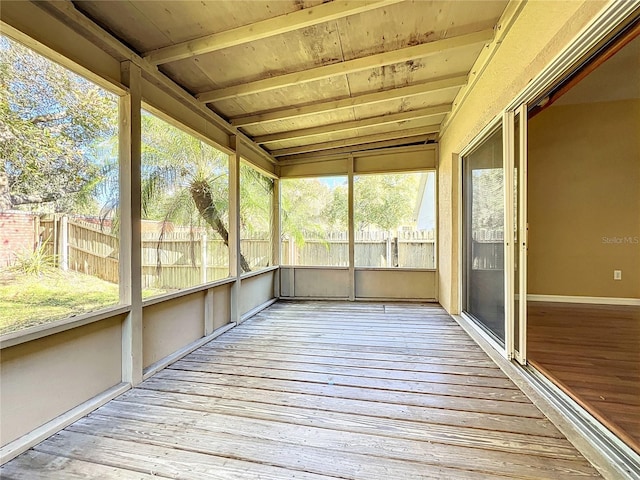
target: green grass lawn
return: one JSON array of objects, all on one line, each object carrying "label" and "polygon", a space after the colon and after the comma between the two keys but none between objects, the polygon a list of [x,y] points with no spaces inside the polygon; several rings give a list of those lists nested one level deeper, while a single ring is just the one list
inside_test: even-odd
[{"label": "green grass lawn", "polygon": [[3,334],[83,313],[94,311],[105,307],[118,304],[119,294],[118,286],[94,277],[74,272],[63,272],[51,269],[40,275],[31,275],[20,273],[0,272],[0,334]]}]

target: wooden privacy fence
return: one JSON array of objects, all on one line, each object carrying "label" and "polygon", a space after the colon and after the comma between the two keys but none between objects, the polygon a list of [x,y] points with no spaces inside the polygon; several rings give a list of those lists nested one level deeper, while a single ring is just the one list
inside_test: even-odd
[{"label": "wooden privacy fence", "polygon": [[[179,289],[228,276],[228,250],[221,239],[208,237],[201,234],[193,235],[183,232],[173,232],[165,234],[160,242],[156,232],[142,232],[142,288],[156,288]],[[41,244],[47,253],[55,258],[55,264],[62,269],[75,271],[94,276],[113,283],[119,282],[119,240],[117,235],[113,233],[110,223],[101,223],[63,216],[54,218],[46,217],[40,220],[40,234]]]},{"label": "wooden privacy fence", "polygon": [[[165,233],[160,240],[157,231],[142,233],[142,288],[178,289],[227,277],[229,273],[228,248],[217,234],[185,231],[175,226],[176,231]],[[109,222],[102,223],[86,219],[62,217],[42,217],[36,224],[40,245],[55,261],[60,268],[85,273],[114,283],[118,282],[119,241]],[[435,268],[435,237],[433,231],[358,231],[355,238],[355,265],[362,267],[382,267]],[[282,263],[288,265],[330,266],[348,266],[348,245],[347,232],[304,232],[305,242],[299,245],[285,234],[281,243]],[[473,268],[481,270],[499,270],[503,268],[503,231],[495,229],[474,231],[472,237]],[[268,233],[245,233],[241,237],[241,251],[253,269],[272,265],[270,237]]]},{"label": "wooden privacy fence", "polygon": [[503,230],[499,229],[477,229],[472,231],[472,266],[473,270],[504,270],[504,246],[503,242],[504,234]]},{"label": "wooden privacy fence", "polygon": [[[151,223],[152,231],[144,231],[149,225],[143,226],[142,239],[142,288],[178,289],[224,278],[229,275],[229,261],[228,248],[217,234],[185,231],[175,226],[179,231],[166,232],[160,237],[156,223]],[[62,216],[40,218],[39,227],[40,244],[47,254],[53,257],[57,266],[64,270],[71,270],[94,276],[116,284],[119,279],[119,238],[112,231],[110,222],[100,222]],[[252,269],[272,265],[270,236],[263,233],[243,233],[240,244],[242,252]]]},{"label": "wooden privacy fence", "polygon": [[[363,267],[382,267],[435,268],[435,237],[433,231],[356,231],[354,241],[355,265]],[[348,266],[348,243],[347,232],[330,232],[325,234],[309,233],[304,233],[305,240],[303,244],[298,244],[290,238],[285,236],[282,243],[282,263],[292,265]]]},{"label": "wooden privacy fence", "polygon": [[160,241],[157,233],[147,233],[142,235],[142,288],[153,288],[174,289],[183,288],[227,277],[229,273],[228,263],[229,259],[227,247],[221,239],[205,234],[192,234],[187,232],[166,233]]}]

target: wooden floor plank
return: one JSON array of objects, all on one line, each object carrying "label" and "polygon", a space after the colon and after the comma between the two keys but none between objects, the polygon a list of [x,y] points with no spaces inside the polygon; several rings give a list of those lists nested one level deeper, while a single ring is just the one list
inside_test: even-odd
[{"label": "wooden floor plank", "polygon": [[275,338],[270,340],[262,337],[256,338],[249,335],[240,335],[229,332],[224,341],[250,347],[268,347],[275,343],[286,346],[299,348],[300,351],[329,351],[336,352],[356,350],[362,352],[369,353],[394,355],[431,356],[450,358],[458,358],[486,360],[486,354],[478,347],[473,346],[462,348],[453,348],[437,345],[425,347],[415,346],[404,346],[397,344],[368,344],[362,341],[355,340],[351,341],[347,340],[334,342],[326,341],[315,341],[308,337],[305,341],[280,339]]},{"label": "wooden floor plank", "polygon": [[297,363],[317,365],[330,365],[334,366],[376,369],[387,371],[395,371],[433,373],[447,373],[453,375],[462,375],[497,378],[506,378],[502,371],[494,367],[482,367],[471,365],[464,365],[432,363],[404,362],[389,360],[380,360],[353,358],[349,358],[290,352],[285,354],[277,351],[270,351],[256,352],[252,350],[236,351],[218,350],[220,351],[194,352],[190,358],[199,361],[208,361],[241,365],[253,364],[259,360],[289,363]]},{"label": "wooden floor plank", "polygon": [[318,383],[234,375],[221,375],[197,371],[177,370],[168,368],[155,375],[160,379],[172,378],[197,383],[203,383],[225,388],[242,386],[262,390],[265,395],[280,391],[377,402],[392,403],[409,406],[427,407],[484,413],[490,414],[499,412],[505,415],[523,416],[534,418],[542,418],[542,414],[532,403],[506,401],[491,399],[429,394],[425,392],[410,392],[398,391],[331,384],[327,382]]},{"label": "wooden floor plank", "polygon": [[497,400],[505,402],[529,403],[527,398],[519,389],[505,389],[482,385],[475,385],[471,386],[430,382],[421,382],[353,376],[325,373],[318,373],[277,370],[255,366],[247,367],[229,366],[196,362],[188,360],[180,360],[168,368],[183,371],[207,373],[209,378],[219,378],[223,376],[242,377],[246,378],[286,380],[298,382],[305,382],[335,386],[359,387],[366,389],[441,395],[458,397]]},{"label": "wooden floor plank", "polygon": [[476,345],[470,338],[463,338],[460,334],[448,332],[447,334],[447,329],[426,331],[412,328],[404,330],[399,326],[395,330],[386,329],[384,330],[373,327],[361,328],[333,328],[329,333],[324,326],[292,328],[283,326],[272,328],[268,325],[253,327],[251,334],[276,335],[283,337],[314,337],[318,338],[329,337],[336,337],[342,339],[354,337],[374,340],[383,340],[392,341],[397,338],[407,342],[407,334],[411,333],[411,341],[424,345],[441,341],[451,344],[460,345]]},{"label": "wooden floor plank", "polygon": [[516,479],[599,478],[598,473],[450,317],[437,305],[298,301],[279,302],[197,350],[7,464],[2,470],[15,478],[98,478],[264,479],[453,479]]},{"label": "wooden floor plank", "polygon": [[[249,462],[226,456],[199,453],[187,449],[160,447],[136,438],[125,440],[98,435],[81,433],[73,431],[74,425],[35,446],[34,450],[54,455],[63,453],[70,458],[110,466],[141,470],[154,476],[194,480],[204,479],[219,480],[239,479],[244,480],[259,478],[269,480],[297,479],[312,480],[325,480],[334,477],[287,469],[271,465]],[[88,419],[81,419],[77,425],[81,425]]]},{"label": "wooden floor plank", "polygon": [[[471,472],[424,463],[409,462],[351,451],[328,449],[311,445],[305,439],[295,443],[281,436],[277,438],[263,438],[227,431],[222,428],[207,429],[203,421],[187,429],[168,422],[159,425],[155,423],[131,419],[119,419],[114,422],[112,418],[96,415],[79,422],[69,429],[72,433],[88,433],[125,441],[133,437],[139,442],[162,448],[177,448],[181,451],[224,458],[239,457],[256,465],[268,465],[279,468],[293,476],[299,473],[321,475],[325,478],[363,478],[377,480],[387,480],[391,470],[398,478],[455,479],[505,478],[499,475],[494,476],[480,472]],[[206,440],[214,434],[216,439],[215,444]],[[332,444],[337,447],[345,445],[339,441]],[[336,458],[340,461],[327,462],[327,458]]]},{"label": "wooden floor plank", "polygon": [[366,361],[386,361],[411,366],[415,364],[422,365],[459,365],[489,368],[495,371],[500,371],[492,361],[487,357],[470,358],[457,356],[441,356],[424,353],[420,355],[414,355],[399,353],[392,353],[366,352],[350,349],[323,349],[305,350],[296,345],[284,345],[280,344],[264,345],[249,345],[239,341],[227,342],[224,336],[202,347],[198,351],[202,353],[232,352],[253,353],[260,356],[266,353],[281,353],[287,355],[304,355],[311,354],[318,357],[327,358],[345,359],[350,360],[354,359]]},{"label": "wooden floor plank", "polygon": [[327,410],[320,412],[306,408],[265,404],[261,402],[236,400],[231,401],[215,398],[169,392],[135,389],[121,396],[117,401],[130,403],[132,409],[153,405],[204,412],[236,416],[322,428],[330,430],[339,430],[420,441],[518,453],[522,453],[573,460],[578,459],[579,455],[566,439],[517,433],[500,432],[477,428],[473,426],[458,427],[450,424],[443,425],[405,420],[399,420],[366,414],[336,412]]},{"label": "wooden floor plank", "polygon": [[[370,368],[362,366],[340,366],[314,363],[279,360],[268,360],[263,358],[241,359],[222,358],[198,355],[191,355],[189,361],[228,368],[232,371],[234,367],[259,368],[298,372],[317,373],[332,375],[363,377],[374,379],[382,379],[462,385],[474,385],[507,389],[516,389],[515,385],[507,378],[483,376],[478,376],[471,374],[459,374],[448,371],[442,372],[419,372],[396,369],[392,370],[377,368]],[[223,374],[224,369],[217,370]]]},{"label": "wooden floor plank", "polygon": [[141,480],[156,479],[160,476],[147,473],[133,471],[114,466],[108,466],[88,461],[84,461],[42,452],[31,450],[12,461],[0,467],[0,477],[4,480],[80,480],[104,478],[115,478],[123,480]]},{"label": "wooden floor plank", "polygon": [[268,391],[242,386],[227,386],[221,389],[216,385],[165,378],[152,377],[141,385],[137,392],[148,390],[166,393],[182,393],[191,395],[191,403],[197,403],[213,398],[225,400],[236,400],[262,403],[266,405],[301,406],[313,412],[320,411],[350,413],[371,417],[375,422],[379,418],[395,419],[434,424],[467,427],[502,432],[509,432],[563,438],[561,433],[546,418],[508,415],[498,412],[491,413],[428,407],[366,400],[281,391]]},{"label": "wooden floor plank", "polygon": [[[594,473],[591,466],[581,458],[568,460],[557,458],[549,466],[549,458],[531,454],[468,448],[422,441],[409,441],[404,439],[358,433],[344,430],[338,431],[292,424],[281,421],[270,421],[209,413],[205,415],[180,409],[144,405],[140,408],[122,408],[118,402],[111,402],[94,414],[72,426],[68,430],[114,437],[114,432],[119,432],[118,438],[135,438],[146,442],[160,437],[162,431],[167,440],[166,446],[178,445],[182,448],[196,444],[201,452],[205,442],[200,439],[215,436],[218,440],[213,451],[207,452],[226,456],[235,453],[252,462],[278,465],[284,468],[293,468],[286,451],[297,448],[298,452],[294,457],[311,458],[332,456],[330,452],[341,457],[346,453],[394,460],[407,460],[427,466],[451,469],[464,469],[469,458],[474,458],[474,469],[479,472],[503,475],[514,475],[519,478],[556,480],[557,478],[588,477]],[[250,441],[232,445],[232,438],[236,434]],[[275,444],[284,449],[274,453]],[[329,475],[345,475],[332,470]],[[312,452],[299,447],[313,447]],[[311,472],[319,472],[316,465]],[[158,418],[162,418],[162,424],[157,423]]]},{"label": "wooden floor plank", "polygon": [[[379,335],[369,335],[365,333],[351,332],[347,334],[331,332],[326,333],[306,332],[293,332],[285,331],[279,332],[262,333],[259,339],[270,341],[285,341],[296,342],[302,339],[320,343],[357,345],[382,346],[408,348],[423,348],[431,346],[437,346],[447,349],[469,348],[472,352],[478,347],[471,339],[448,338],[436,336],[423,336],[413,333],[410,337]],[[229,338],[255,338],[255,332],[230,332]]]}]

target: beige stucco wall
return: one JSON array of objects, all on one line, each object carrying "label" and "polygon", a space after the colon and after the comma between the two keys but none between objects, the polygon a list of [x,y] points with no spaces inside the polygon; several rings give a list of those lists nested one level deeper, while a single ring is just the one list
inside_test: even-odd
[{"label": "beige stucco wall", "polygon": [[458,211],[459,187],[457,154],[468,145],[470,141],[524,89],[531,79],[541,72],[602,9],[609,2],[596,0],[580,1],[539,1],[531,0],[526,3],[487,67],[442,133],[440,140],[438,177],[439,181],[439,301],[450,313],[459,313],[459,256]]},{"label": "beige stucco wall", "polygon": [[[552,106],[529,121],[528,176],[529,220],[528,288],[530,294],[626,298],[640,298],[640,136],[640,100],[624,100],[612,102]],[[622,270],[622,281],[613,279],[613,270]]]}]

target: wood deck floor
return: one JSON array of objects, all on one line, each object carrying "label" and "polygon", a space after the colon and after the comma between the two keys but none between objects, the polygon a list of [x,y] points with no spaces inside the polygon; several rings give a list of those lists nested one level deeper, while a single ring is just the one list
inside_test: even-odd
[{"label": "wood deck floor", "polygon": [[278,303],[208,344],[3,466],[0,472],[2,479],[147,478],[220,479],[497,479],[501,478],[536,479],[599,478],[599,474],[439,306],[322,302]]}]

